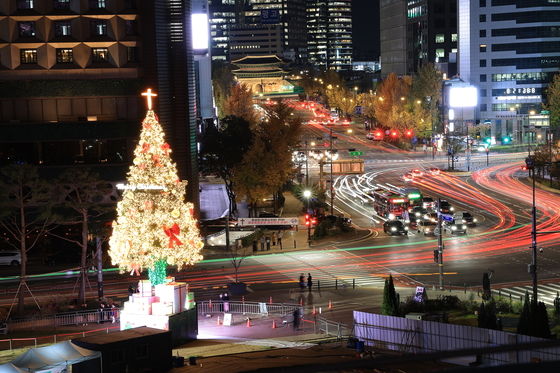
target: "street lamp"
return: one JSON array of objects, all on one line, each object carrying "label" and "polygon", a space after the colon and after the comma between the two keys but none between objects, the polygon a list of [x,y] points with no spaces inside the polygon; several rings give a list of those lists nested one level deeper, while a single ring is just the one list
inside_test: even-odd
[{"label": "street lamp", "polygon": [[[306,200],[306,215],[310,214],[309,213],[309,201],[312,195],[312,191],[307,189],[303,191],[303,195]],[[309,218],[309,221],[306,221],[307,226],[308,230],[308,243],[311,239],[311,222]]]}]

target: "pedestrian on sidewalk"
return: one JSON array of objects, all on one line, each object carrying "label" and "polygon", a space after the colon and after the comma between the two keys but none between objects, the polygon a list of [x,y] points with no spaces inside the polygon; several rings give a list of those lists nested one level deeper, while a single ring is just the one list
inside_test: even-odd
[{"label": "pedestrian on sidewalk", "polygon": [[305,287],[305,278],[303,273],[301,273],[299,279],[299,283],[300,289],[302,292]]},{"label": "pedestrian on sidewalk", "polygon": [[307,286],[309,291],[311,292],[312,290],[312,283],[313,285],[312,277],[310,273],[308,273],[307,282]]},{"label": "pedestrian on sidewalk", "polygon": [[278,245],[279,245],[281,250],[283,249],[282,242],[283,231],[279,231],[278,234]]},{"label": "pedestrian on sidewalk", "polygon": [[266,250],[269,251],[270,249],[271,239],[268,235],[266,238]]},{"label": "pedestrian on sidewalk", "polygon": [[257,240],[253,240],[252,247],[253,253],[257,252],[258,247],[257,244]]},{"label": "pedestrian on sidewalk", "polygon": [[299,329],[300,321],[300,317],[299,310],[297,307],[293,312],[293,327],[294,331],[297,331]]},{"label": "pedestrian on sidewalk", "polygon": [[277,240],[277,234],[278,233],[274,232],[272,234],[272,245],[275,246],[276,246]]},{"label": "pedestrian on sidewalk", "polygon": [[265,245],[265,237],[263,236],[261,236],[260,241],[260,247],[261,251],[264,251]]}]

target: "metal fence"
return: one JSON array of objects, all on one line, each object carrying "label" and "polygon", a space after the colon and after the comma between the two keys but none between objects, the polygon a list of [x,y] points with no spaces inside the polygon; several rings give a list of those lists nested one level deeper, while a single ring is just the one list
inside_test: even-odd
[{"label": "metal fence", "polygon": [[[354,334],[357,339],[364,341],[366,346],[379,349],[396,351],[408,353],[429,353],[446,351],[469,350],[478,349],[482,350],[494,348],[498,346],[511,346],[547,342],[543,339],[500,331],[467,326],[447,324],[435,322],[402,318],[354,311]],[[480,355],[480,360],[488,365],[516,364],[529,362],[537,360],[560,360],[560,346],[553,347],[515,350],[514,348],[506,352],[491,352]]]},{"label": "metal fence", "polygon": [[73,326],[109,322],[119,322],[120,310],[118,309],[109,309],[107,310],[91,310],[68,313],[63,313],[50,316],[46,316],[17,320],[9,320],[6,322],[8,331],[19,330],[25,329],[26,330],[38,328],[56,328],[62,326]]},{"label": "metal fence", "polygon": [[300,305],[294,304],[275,303],[232,301],[227,302],[223,301],[202,301],[197,303],[198,314],[205,314],[220,313],[224,312],[231,313],[255,315],[259,314],[276,315],[284,316],[292,313],[295,309],[300,308]]},{"label": "metal fence", "polygon": [[339,339],[348,338],[351,334],[351,329],[345,324],[328,320],[322,317],[317,317],[316,322],[316,328],[319,333],[323,333],[329,335],[335,336]]}]

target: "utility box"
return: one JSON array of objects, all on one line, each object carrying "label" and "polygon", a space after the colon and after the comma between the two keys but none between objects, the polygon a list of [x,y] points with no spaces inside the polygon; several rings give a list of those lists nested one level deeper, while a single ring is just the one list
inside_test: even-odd
[{"label": "utility box", "polygon": [[426,314],[424,313],[409,313],[405,315],[406,320],[407,319],[418,320],[424,320]]}]

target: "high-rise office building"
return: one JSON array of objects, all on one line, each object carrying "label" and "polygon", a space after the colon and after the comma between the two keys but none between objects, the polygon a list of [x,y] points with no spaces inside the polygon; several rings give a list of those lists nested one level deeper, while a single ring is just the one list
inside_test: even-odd
[{"label": "high-rise office building", "polygon": [[435,63],[440,70],[450,76],[456,75],[457,35],[457,0],[407,0],[407,45],[407,73],[417,72],[419,67],[426,63]]},{"label": "high-rise office building", "polygon": [[309,63],[321,69],[344,70],[352,70],[352,15],[351,0],[307,0],[307,7],[308,54]]},{"label": "high-rise office building", "polygon": [[382,75],[385,76],[392,72],[398,75],[409,75],[415,73],[423,63],[434,63],[443,72],[450,76],[456,75],[457,34],[457,15],[456,0],[380,0],[380,38]]},{"label": "high-rise office building", "polygon": [[498,141],[507,136],[518,142],[536,142],[540,136],[544,140],[548,122],[546,116],[540,114],[546,88],[553,75],[560,70],[560,2],[548,0],[481,0],[477,1],[459,0],[458,8],[459,28],[459,74],[462,79],[471,83],[479,88],[479,120],[492,124],[492,134]]},{"label": "high-rise office building", "polygon": [[237,24],[237,19],[236,15],[237,9],[235,0],[208,0],[211,46],[211,52],[212,60],[220,60],[227,61],[229,58],[229,37],[231,28]]},{"label": "high-rise office building", "polygon": [[196,145],[195,94],[191,41],[190,12],[190,0],[119,1],[115,0],[5,0],[0,3],[0,33],[3,45],[0,49],[0,146],[0,161],[5,162],[21,161],[56,167],[74,165],[95,167],[108,179],[122,180],[131,161],[132,150],[137,139],[145,108],[138,94],[148,86],[157,91],[156,109],[174,152],[173,157],[178,166],[180,177],[189,181],[189,199],[198,205],[198,177]]}]

